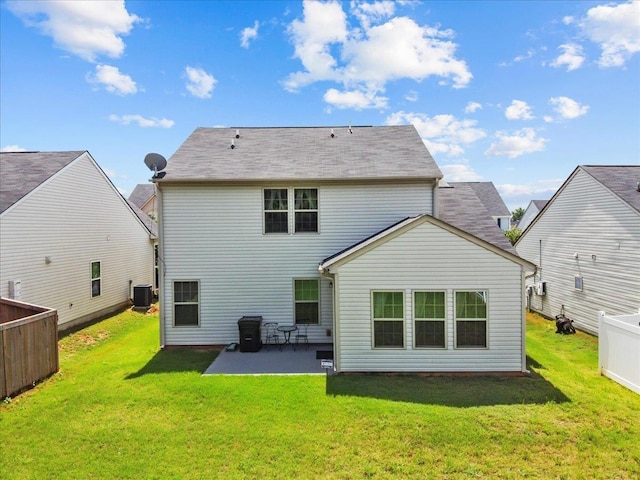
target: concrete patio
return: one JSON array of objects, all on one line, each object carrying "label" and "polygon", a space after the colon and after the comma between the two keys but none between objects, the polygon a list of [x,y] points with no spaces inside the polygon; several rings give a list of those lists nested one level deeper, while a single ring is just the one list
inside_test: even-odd
[{"label": "concrete patio", "polygon": [[324,344],[322,345],[310,345],[307,351],[302,345],[295,350],[290,346],[285,346],[282,351],[275,345],[263,346],[259,352],[240,352],[240,350],[232,351],[223,350],[202,375],[293,375],[326,374],[326,370],[321,367],[321,361],[317,356],[318,351],[323,352],[332,351],[332,344]]}]

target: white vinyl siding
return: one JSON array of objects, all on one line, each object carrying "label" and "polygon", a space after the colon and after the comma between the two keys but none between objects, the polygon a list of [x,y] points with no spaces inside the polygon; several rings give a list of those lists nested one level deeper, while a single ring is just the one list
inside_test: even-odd
[{"label": "white vinyl siding", "polygon": [[[179,185],[162,185],[162,226],[164,249],[164,286],[170,286],[171,279],[200,278],[201,308],[201,326],[196,335],[186,329],[173,329],[171,297],[167,295],[163,315],[166,345],[212,344],[221,345],[238,340],[237,320],[243,316],[261,315],[264,320],[287,324],[294,323],[294,295],[292,284],[294,278],[313,278],[318,276],[318,264],[324,259],[408,216],[432,212],[432,184],[390,183],[367,185],[334,183],[317,185],[320,233],[311,235],[264,235],[263,230],[263,190],[271,188],[281,188],[282,184],[249,186]],[[309,327],[309,342],[314,343],[329,343],[333,337],[326,332],[333,329],[332,289],[327,279],[320,279],[320,323]],[[308,183],[290,188],[309,188]]]},{"label": "white vinyl siding", "polygon": [[[341,371],[523,371],[523,338],[522,267],[516,263],[428,222],[425,222],[336,268],[336,281],[339,285],[337,339],[337,356]],[[404,292],[406,349],[374,349],[371,345],[370,294],[371,290],[400,290]],[[454,295],[456,291],[485,291],[490,299],[491,318],[488,324],[488,348],[457,349],[454,343]],[[414,291],[444,291],[446,310],[446,348],[414,348],[413,295]]]},{"label": "white vinyl siding", "polygon": [[[546,296],[531,295],[532,308],[546,316],[552,318],[559,314],[564,304],[564,315],[574,320],[577,327],[597,335],[599,310],[612,315],[626,314],[637,309],[640,294],[640,214],[581,169],[579,169],[547,207],[543,214],[537,218],[516,246],[519,255],[539,266],[538,275],[529,282],[546,281]],[[576,289],[576,277],[582,277],[582,289]]]},{"label": "white vinyl siding", "polygon": [[[5,212],[0,217],[0,292],[3,297],[8,296],[8,280],[22,280],[22,301],[57,309],[60,326],[93,318],[120,306],[127,305],[132,295],[131,287],[140,284],[153,284],[153,272],[154,266],[153,245],[148,232],[127,206],[124,200],[87,154],[83,154]],[[101,295],[92,298],[90,284],[90,264],[98,259],[101,263]],[[45,257],[49,257],[51,263],[46,263]]]}]

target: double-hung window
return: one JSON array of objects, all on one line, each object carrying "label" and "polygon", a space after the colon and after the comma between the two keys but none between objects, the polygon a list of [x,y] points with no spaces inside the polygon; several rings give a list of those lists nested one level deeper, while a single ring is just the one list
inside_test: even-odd
[{"label": "double-hung window", "polygon": [[294,279],[295,311],[295,323],[319,324],[319,279]]},{"label": "double-hung window", "polygon": [[[318,194],[318,188],[265,188],[263,192],[264,234],[289,233],[292,226],[294,233],[305,233],[312,232],[316,234],[319,230],[318,225],[319,221]],[[290,218],[294,219],[290,226]]]},{"label": "double-hung window", "polygon": [[372,291],[373,343],[374,348],[404,348],[404,291]]},{"label": "double-hung window", "polygon": [[101,295],[101,261],[92,261],[91,264],[91,294],[92,298],[97,297]]},{"label": "double-hung window", "polygon": [[415,347],[438,348],[446,348],[446,342],[445,331],[446,325],[446,312],[445,291],[414,291],[414,315]]},{"label": "double-hung window", "polygon": [[263,206],[264,210],[264,232],[268,234],[271,233],[288,233],[288,189],[277,188],[279,189],[264,189],[264,202]]},{"label": "double-hung window", "polygon": [[300,189],[294,189],[294,203],[295,233],[306,232],[318,232],[318,190],[313,188],[302,188]]},{"label": "double-hung window", "polygon": [[174,326],[199,326],[199,281],[173,281],[174,299]]},{"label": "double-hung window", "polygon": [[456,348],[487,348],[487,326],[488,320],[487,313],[488,299],[486,291],[455,291],[455,314]]}]

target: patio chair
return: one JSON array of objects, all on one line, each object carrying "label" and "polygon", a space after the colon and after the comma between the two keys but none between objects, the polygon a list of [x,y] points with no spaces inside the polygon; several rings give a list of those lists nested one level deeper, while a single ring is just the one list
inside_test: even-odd
[{"label": "patio chair", "polygon": [[279,334],[277,330],[278,324],[277,322],[268,322],[263,324],[265,331],[265,345],[273,344],[278,346],[280,342],[279,339]]},{"label": "patio chair", "polygon": [[308,350],[309,343],[308,338],[308,329],[309,323],[297,323],[298,331],[297,329],[295,337],[296,347],[300,342],[304,342],[305,346],[305,350]]}]

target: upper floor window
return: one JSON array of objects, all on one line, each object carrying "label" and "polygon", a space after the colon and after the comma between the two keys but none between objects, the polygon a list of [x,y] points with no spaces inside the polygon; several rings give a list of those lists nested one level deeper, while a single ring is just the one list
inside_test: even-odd
[{"label": "upper floor window", "polygon": [[302,189],[295,189],[294,193],[295,203],[294,201],[295,217],[295,232],[318,232],[318,190],[311,188],[306,188]]},{"label": "upper floor window", "polygon": [[292,201],[289,201],[290,188],[270,188],[263,191],[264,234],[277,233],[290,233],[290,213],[293,218],[292,226],[294,233],[318,232],[318,188],[299,188],[291,189]]},{"label": "upper floor window", "polygon": [[288,190],[286,189],[264,189],[264,229],[265,233],[288,233]]},{"label": "upper floor window", "polygon": [[101,261],[92,261],[91,264],[91,296],[96,297],[101,295]]}]

